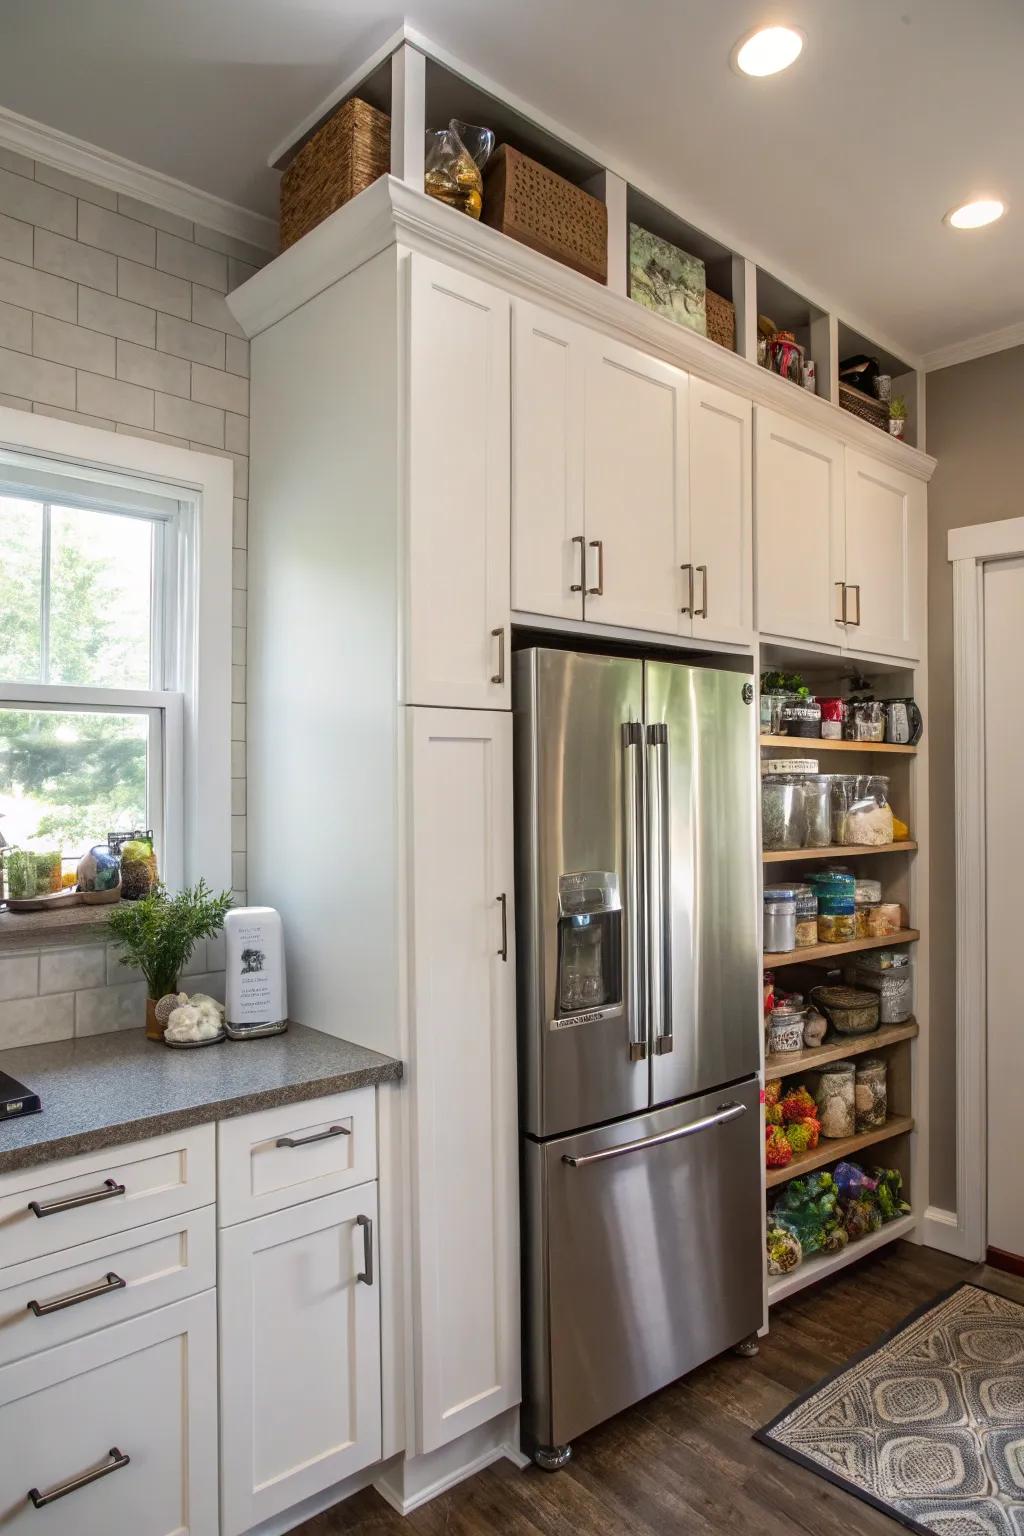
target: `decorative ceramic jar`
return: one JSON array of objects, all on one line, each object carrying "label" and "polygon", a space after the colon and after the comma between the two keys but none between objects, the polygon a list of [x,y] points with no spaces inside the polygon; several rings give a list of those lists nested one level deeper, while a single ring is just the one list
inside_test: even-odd
[{"label": "decorative ceramic jar", "polygon": [[851,1136],[855,1133],[855,1064],[851,1061],[839,1061],[831,1063],[821,1071],[814,1095],[821,1123],[821,1136],[828,1139],[839,1139]]}]

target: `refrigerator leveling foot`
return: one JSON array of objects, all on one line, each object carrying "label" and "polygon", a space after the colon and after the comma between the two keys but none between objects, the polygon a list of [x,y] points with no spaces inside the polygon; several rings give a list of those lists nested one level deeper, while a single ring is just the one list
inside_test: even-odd
[{"label": "refrigerator leveling foot", "polygon": [[536,1447],[533,1452],[533,1459],[536,1465],[543,1470],[550,1472],[554,1472],[564,1467],[570,1460],[572,1456],[572,1446],[567,1444],[562,1446],[550,1447]]},{"label": "refrigerator leveling foot", "polygon": [[738,1356],[746,1358],[757,1356],[759,1352],[759,1341],[756,1333],[752,1333],[733,1347],[733,1353]]}]

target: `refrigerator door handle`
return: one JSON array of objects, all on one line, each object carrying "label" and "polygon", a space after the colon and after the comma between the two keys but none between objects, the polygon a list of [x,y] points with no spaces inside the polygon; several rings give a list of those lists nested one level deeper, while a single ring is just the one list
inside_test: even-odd
[{"label": "refrigerator door handle", "polygon": [[627,922],[628,1032],[629,1057],[634,1061],[645,1060],[648,1052],[646,1018],[645,980],[643,964],[643,906],[642,902],[644,831],[643,779],[644,726],[638,722],[628,722],[622,728],[625,763],[625,845]]},{"label": "refrigerator door handle", "polygon": [[651,1048],[655,1054],[668,1054],[673,1048],[671,962],[671,857],[669,799],[669,728],[664,722],[647,726],[648,756],[648,880],[650,981],[649,1002]]},{"label": "refrigerator door handle", "polygon": [[720,1106],[714,1114],[703,1117],[685,1126],[575,1157],[564,1153],[561,1161],[574,1169],[622,1156],[651,1147],[677,1141],[727,1123],[737,1119],[746,1113],[746,1106],[738,1102],[731,1102]]}]

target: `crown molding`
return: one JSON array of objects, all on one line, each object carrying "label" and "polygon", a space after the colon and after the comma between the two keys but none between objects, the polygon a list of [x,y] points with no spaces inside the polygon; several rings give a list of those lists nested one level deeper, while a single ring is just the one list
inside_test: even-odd
[{"label": "crown molding", "polygon": [[278,232],[275,220],[239,206],[0,106],[0,146],[87,180],[116,193],[124,194],[274,254],[278,248]]},{"label": "crown molding", "polygon": [[931,351],[923,356],[922,363],[925,371],[930,372],[952,366],[1024,344],[1024,320],[1009,326]]}]

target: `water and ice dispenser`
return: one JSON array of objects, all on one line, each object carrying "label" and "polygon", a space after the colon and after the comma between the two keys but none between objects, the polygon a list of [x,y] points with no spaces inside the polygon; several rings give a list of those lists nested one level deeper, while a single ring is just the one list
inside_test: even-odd
[{"label": "water and ice dispenser", "polygon": [[622,915],[617,876],[614,872],[588,872],[566,873],[559,877],[558,1017],[565,1017],[622,1003]]}]

